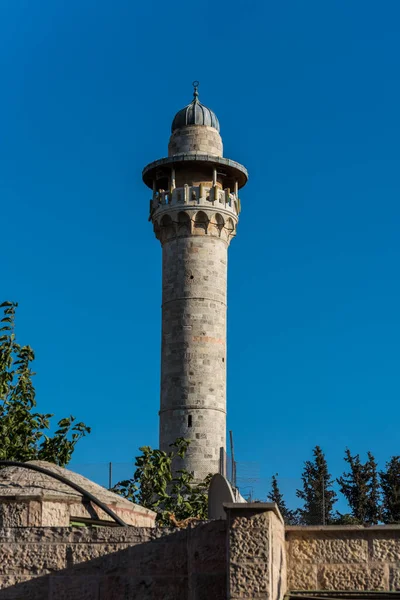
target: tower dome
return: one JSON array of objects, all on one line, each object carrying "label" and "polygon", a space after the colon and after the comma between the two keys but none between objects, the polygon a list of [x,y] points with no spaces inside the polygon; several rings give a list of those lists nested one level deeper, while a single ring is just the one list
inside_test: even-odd
[{"label": "tower dome", "polygon": [[199,82],[195,81],[193,84],[194,88],[193,101],[177,113],[174,118],[171,129],[172,133],[176,130],[186,126],[197,125],[201,125],[211,127],[215,129],[219,132],[220,130],[219,122],[214,112],[203,104],[201,104],[198,98],[198,88]]}]

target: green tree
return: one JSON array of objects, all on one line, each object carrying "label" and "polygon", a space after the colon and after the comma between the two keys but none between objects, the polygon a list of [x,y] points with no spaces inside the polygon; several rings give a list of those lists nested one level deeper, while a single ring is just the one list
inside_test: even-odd
[{"label": "green tree", "polygon": [[26,461],[31,460],[45,460],[63,466],[69,462],[76,445],[80,439],[90,432],[90,428],[81,422],[77,422],[73,416],[61,419],[55,432],[51,437],[48,433],[51,423],[52,414],[43,414],[35,411],[36,404],[35,391],[32,380],[35,374],[30,367],[35,357],[31,346],[22,346],[16,341],[15,326],[15,314],[18,304],[6,301],[0,305],[3,311],[0,330],[0,460]]},{"label": "green tree", "polygon": [[386,464],[386,470],[379,473],[382,493],[382,519],[384,523],[400,523],[400,456],[393,456]]},{"label": "green tree", "polygon": [[[377,470],[377,465],[371,452],[368,452],[366,462],[362,463],[358,454],[353,456],[348,448],[345,452],[345,460],[349,466],[349,471],[336,480],[339,484],[341,493],[345,496],[351,511],[351,515],[356,523],[363,524],[374,524],[378,523],[380,515],[380,501],[379,480]],[[339,519],[344,516],[339,514]]]},{"label": "green tree", "polygon": [[329,474],[327,462],[324,453],[320,447],[316,446],[313,451],[313,460],[305,462],[302,477],[302,489],[296,491],[296,495],[304,502],[303,508],[297,509],[300,524],[309,525],[330,524],[334,521],[333,512],[333,507],[337,499],[336,494],[332,488],[333,482],[331,475]]},{"label": "green tree", "polygon": [[271,487],[271,491],[267,495],[267,499],[271,501],[276,503],[280,511],[285,523],[289,525],[293,525],[297,524],[298,520],[295,511],[290,510],[287,506],[282,493],[279,488],[278,481],[278,474],[272,476]]},{"label": "green tree", "polygon": [[132,479],[119,482],[113,489],[113,491],[138,504],[156,512],[158,524],[166,526],[193,518],[204,520],[208,518],[208,490],[212,474],[208,476],[203,482],[195,483],[192,474],[184,470],[173,471],[174,458],[184,458],[191,441],[179,437],[171,446],[171,452],[166,452],[146,446],[139,448],[142,454],[136,457],[135,465],[136,469]]}]

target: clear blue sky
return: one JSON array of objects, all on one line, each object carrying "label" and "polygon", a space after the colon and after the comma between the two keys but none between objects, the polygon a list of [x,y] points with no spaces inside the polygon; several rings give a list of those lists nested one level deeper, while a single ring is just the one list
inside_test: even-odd
[{"label": "clear blue sky", "polygon": [[278,471],[284,478],[298,477],[315,443],[324,448],[334,475],[341,473],[345,446],[363,454],[371,448],[382,465],[392,454],[399,454],[400,226],[400,4],[396,1],[313,1],[137,2],[133,0],[3,0],[0,7],[1,121],[0,171],[2,264],[1,298],[19,301],[18,335],[36,350],[38,407],[59,417],[72,413],[92,426],[93,431],[76,452],[75,463],[131,460],[140,445],[158,443],[161,270],[161,250],[147,221],[150,192],[141,182],[141,168],[151,161],[166,155],[171,122],[175,112],[191,100],[191,80],[200,79],[200,99],[219,116],[226,156],[245,164],[251,177],[242,194],[242,212],[238,235],[230,247],[228,345],[228,427],[234,431],[237,459],[260,462],[262,477]]}]

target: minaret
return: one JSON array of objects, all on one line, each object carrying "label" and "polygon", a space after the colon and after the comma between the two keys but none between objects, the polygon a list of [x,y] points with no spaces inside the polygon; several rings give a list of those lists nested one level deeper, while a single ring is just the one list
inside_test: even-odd
[{"label": "minaret", "polygon": [[223,157],[223,148],[217,117],[211,110],[200,103],[198,97],[198,82],[194,82],[194,99],[190,104],[178,112],[173,121],[167,157],[148,164],[143,171],[143,181],[153,192],[150,208],[150,216],[156,237],[162,244],[162,334],[160,428],[160,449],[170,451],[169,445],[179,437],[190,439],[191,443],[186,457],[177,466],[193,472],[197,481],[219,470],[220,448],[226,446],[226,333],[227,253],[230,242],[236,233],[240,204],[238,190],[247,183],[247,171],[242,165]]}]

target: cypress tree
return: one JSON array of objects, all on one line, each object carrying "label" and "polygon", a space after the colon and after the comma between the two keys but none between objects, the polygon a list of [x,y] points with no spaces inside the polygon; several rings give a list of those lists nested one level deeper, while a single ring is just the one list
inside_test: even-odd
[{"label": "cypress tree", "polygon": [[313,451],[313,460],[305,462],[302,477],[302,489],[296,491],[296,495],[304,502],[303,508],[298,509],[297,513],[299,517],[301,524],[310,525],[329,524],[334,522],[333,511],[333,507],[337,499],[336,493],[332,488],[333,480],[329,472],[327,462],[324,453],[320,447],[316,446]]},{"label": "cypress tree", "polygon": [[382,518],[384,523],[400,523],[400,456],[393,456],[386,464],[386,470],[379,473],[382,492]]},{"label": "cypress tree", "polygon": [[379,502],[380,498],[379,485],[379,481],[377,471],[377,465],[372,454],[368,451],[368,458],[366,462],[362,463],[358,454],[352,456],[349,449],[345,450],[345,460],[351,469],[337,480],[339,484],[341,493],[345,496],[351,510],[351,514],[355,521],[360,524],[376,524],[379,520],[380,509]]},{"label": "cypress tree", "polygon": [[271,487],[271,491],[267,495],[267,499],[271,501],[276,503],[282,516],[284,520],[285,524],[292,525],[297,524],[295,512],[290,510],[287,506],[282,493],[280,491],[277,478],[278,474],[272,476]]}]

